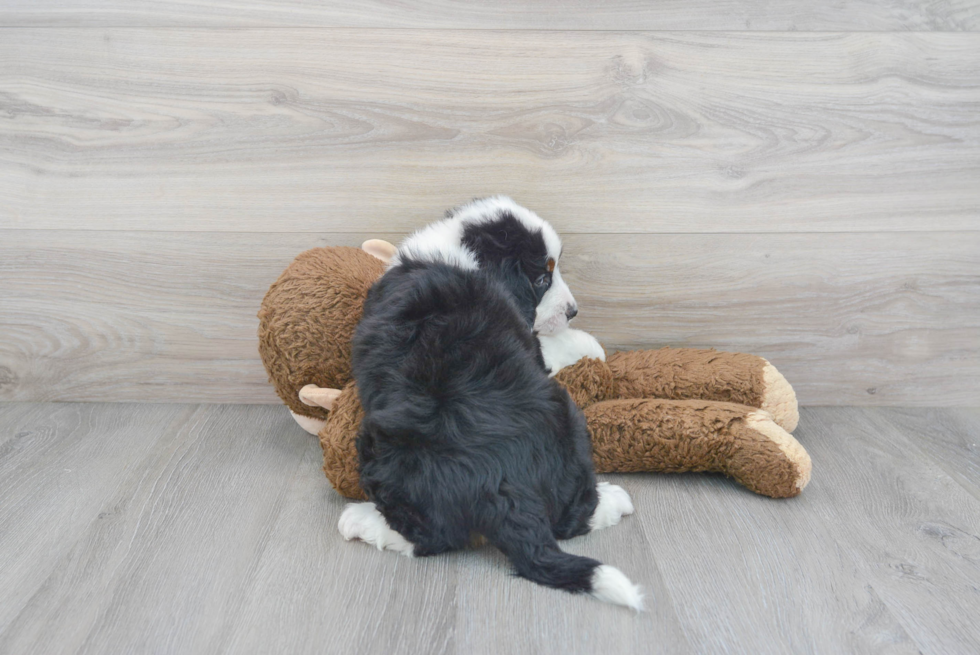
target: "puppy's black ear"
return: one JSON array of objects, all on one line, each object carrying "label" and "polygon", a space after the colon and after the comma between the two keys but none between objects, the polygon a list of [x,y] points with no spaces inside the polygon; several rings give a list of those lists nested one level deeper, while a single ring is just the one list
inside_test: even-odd
[{"label": "puppy's black ear", "polygon": [[494,223],[470,226],[466,230],[461,241],[463,245],[472,250],[477,257],[481,266],[499,264],[509,256],[514,254],[516,246],[512,234],[508,232],[506,220]]},{"label": "puppy's black ear", "polygon": [[508,290],[520,313],[527,323],[529,328],[533,328],[536,308],[538,300],[531,282],[525,274],[519,260],[510,258],[502,261],[498,268],[500,273],[499,278]]}]

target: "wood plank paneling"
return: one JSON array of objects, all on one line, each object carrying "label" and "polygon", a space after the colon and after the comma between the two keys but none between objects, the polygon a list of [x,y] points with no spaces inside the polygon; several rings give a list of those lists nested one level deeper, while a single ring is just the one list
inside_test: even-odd
[{"label": "wood plank paneling", "polygon": [[618,236],[567,239],[569,280],[582,306],[580,327],[596,334],[606,346],[621,349],[646,348],[655,345],[707,347],[759,354],[771,360],[792,382],[804,404],[901,405],[976,405],[980,395],[980,233],[916,234],[686,235]]},{"label": "wood plank paneling", "polygon": [[76,25],[97,26],[251,26],[433,28],[465,29],[680,30],[919,31],[952,31],[977,30],[980,25],[980,8],[974,0],[952,0],[921,2],[910,0],[853,0],[846,3],[823,3],[804,0],[662,0],[647,3],[642,0],[567,0],[560,2],[514,0],[487,2],[476,0],[431,0],[409,3],[378,0],[347,2],[340,0],[234,0],[218,3],[195,1],[169,2],[150,0],[7,0],[0,10],[0,25],[31,26]]},{"label": "wood plank paneling", "polygon": [[[566,238],[562,269],[582,309],[576,326],[594,333],[609,349],[672,346],[713,347],[765,355],[789,377],[804,404],[935,405],[976,404],[980,390],[980,232],[950,233],[716,235],[573,235]],[[256,352],[256,313],[265,290],[297,253],[321,245],[356,245],[372,235],[397,240],[399,234],[296,234],[34,231],[10,230],[0,248],[0,399],[250,402],[276,402]]]},{"label": "wood plank paneling", "polygon": [[980,229],[980,40],[973,34],[632,33],[409,30],[8,29],[0,41],[0,228],[346,232],[406,230],[473,196],[508,192],[570,233],[911,231]]}]

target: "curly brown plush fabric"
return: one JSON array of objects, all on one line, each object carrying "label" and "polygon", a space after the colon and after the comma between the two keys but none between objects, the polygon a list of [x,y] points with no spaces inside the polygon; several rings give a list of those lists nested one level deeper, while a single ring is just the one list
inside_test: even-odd
[{"label": "curly brown plush fabric", "polygon": [[299,400],[298,391],[308,383],[327,388],[341,388],[351,380],[351,338],[363,311],[363,304],[370,286],[384,273],[385,263],[359,249],[346,247],[314,248],[300,254],[271,287],[264,297],[259,314],[259,350],[270,380],[280,398],[294,413],[321,419],[327,418],[328,412],[322,408],[309,406]]},{"label": "curly brown plush fabric", "polygon": [[714,350],[662,348],[657,350],[618,351],[606,359],[616,381],[616,398],[702,399],[738,403],[760,408],[762,401],[762,393],[765,388],[763,370],[768,362],[760,357],[741,353],[719,352]]},{"label": "curly brown plush fabric", "polygon": [[324,456],[324,472],[336,490],[343,495],[352,499],[367,500],[366,496],[359,485],[359,461],[356,449],[356,437],[364,414],[354,382],[349,382],[336,401],[326,423],[319,433],[319,438]]},{"label": "curly brown plush fabric", "polygon": [[[565,385],[574,401],[584,410],[593,437],[596,466],[600,472],[631,472],[720,471],[758,493],[774,497],[796,496],[810,478],[810,460],[802,446],[786,432],[794,430],[799,417],[796,396],[787,380],[765,359],[750,355],[703,350],[668,349],[620,352],[609,356],[607,362],[587,358],[561,370],[555,378]],[[271,286],[259,311],[259,349],[270,379],[280,397],[291,410],[313,426],[322,421],[319,435],[324,455],[324,472],[339,493],[361,500],[355,439],[363,413],[351,376],[351,340],[370,286],[384,273],[385,263],[356,248],[317,248],[301,254]],[[300,390],[309,383],[322,390],[343,389],[330,411],[300,402]],[[315,394],[306,393],[307,402],[320,402]]]},{"label": "curly brown plush fabric", "polygon": [[742,405],[701,400],[623,399],[592,404],[584,412],[592,435],[593,455],[597,472],[668,472],[711,471],[724,473],[756,493],[778,498],[798,495],[810,478],[810,458],[795,439],[772,421],[768,414]]},{"label": "curly brown plush fabric", "polygon": [[[773,421],[768,413],[738,404],[699,400],[619,399],[593,403],[583,409],[593,442],[593,457],[597,472],[658,472],[662,473],[708,471],[724,473],[754,492],[776,498],[797,496],[809,480],[811,467],[809,456],[796,440]],[[324,472],[338,492],[350,498],[365,499],[360,487],[355,439],[363,413],[353,382],[344,388],[319,436],[324,455]],[[579,368],[578,373],[601,371],[603,367],[590,365]]]},{"label": "curly brown plush fabric", "polygon": [[583,409],[597,402],[614,398],[616,390],[616,382],[612,372],[607,364],[598,359],[590,358],[583,358],[574,364],[561,369],[556,375],[554,379],[565,387],[574,402]]},{"label": "curly brown plush fabric", "polygon": [[778,425],[790,433],[796,428],[799,418],[796,396],[788,382],[766,359],[754,355],[682,348],[663,348],[659,350],[644,350],[617,352],[608,357],[608,362],[584,358],[575,364],[561,370],[554,378],[567,388],[574,401],[582,408],[604,400],[633,398],[698,399],[740,403],[765,410],[771,414]]}]

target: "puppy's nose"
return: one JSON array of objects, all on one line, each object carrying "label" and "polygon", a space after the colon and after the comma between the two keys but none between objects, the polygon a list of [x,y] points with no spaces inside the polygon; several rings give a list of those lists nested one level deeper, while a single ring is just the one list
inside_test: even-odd
[{"label": "puppy's nose", "polygon": [[566,313],[567,320],[571,320],[578,314],[578,310],[576,306],[572,305],[566,309],[565,315]]}]

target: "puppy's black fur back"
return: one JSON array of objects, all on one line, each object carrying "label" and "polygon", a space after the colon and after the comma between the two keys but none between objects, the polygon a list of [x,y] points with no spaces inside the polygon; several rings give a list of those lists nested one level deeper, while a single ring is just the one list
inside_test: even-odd
[{"label": "puppy's black fur back", "polygon": [[[562,553],[555,540],[585,533],[597,503],[596,482],[590,455],[590,440],[583,415],[560,385],[548,378],[531,325],[539,295],[527,274],[527,263],[507,245],[498,249],[484,248],[479,270],[405,258],[372,287],[353,341],[353,369],[366,415],[357,440],[362,486],[392,528],[413,544],[415,555],[430,555],[466,546],[473,531],[484,535],[507,555],[520,575],[542,584],[572,591],[590,591],[597,560]],[[507,237],[507,232],[491,237],[490,244]]]}]

